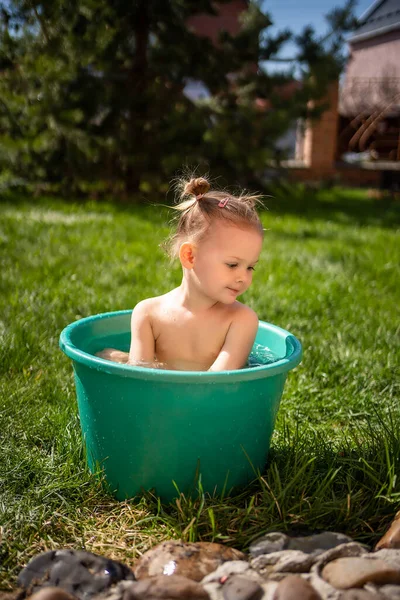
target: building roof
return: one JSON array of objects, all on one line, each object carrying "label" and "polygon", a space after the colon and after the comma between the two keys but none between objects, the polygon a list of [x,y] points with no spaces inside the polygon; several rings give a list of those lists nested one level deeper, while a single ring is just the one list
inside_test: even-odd
[{"label": "building roof", "polygon": [[400,30],[400,5],[399,0],[376,0],[371,6],[359,19],[359,26],[348,40],[351,43],[374,37],[395,30]]}]

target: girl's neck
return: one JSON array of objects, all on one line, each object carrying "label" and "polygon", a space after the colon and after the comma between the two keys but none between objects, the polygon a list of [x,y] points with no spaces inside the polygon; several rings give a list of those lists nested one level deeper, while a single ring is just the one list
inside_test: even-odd
[{"label": "girl's neck", "polygon": [[175,290],[176,294],[176,299],[181,306],[191,312],[196,313],[205,312],[213,307],[218,303],[206,296],[189,281],[189,278],[184,275],[180,286]]}]

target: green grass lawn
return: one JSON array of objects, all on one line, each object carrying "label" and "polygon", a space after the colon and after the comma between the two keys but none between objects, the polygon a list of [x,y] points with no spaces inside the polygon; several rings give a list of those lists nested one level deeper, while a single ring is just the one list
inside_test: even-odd
[{"label": "green grass lawn", "polygon": [[129,562],[156,543],[169,538],[223,542],[245,550],[251,540],[272,529],[300,532],[324,529],[342,531],[370,544],[378,539],[400,506],[399,465],[400,444],[399,373],[399,201],[370,199],[365,191],[337,189],[314,191],[298,186],[277,189],[261,214],[266,231],[263,253],[251,288],[242,299],[256,310],[260,318],[290,330],[303,343],[304,361],[288,376],[266,470],[248,489],[221,499],[200,495],[192,500],[183,497],[176,503],[164,506],[151,494],[121,504],[112,499],[86,468],[77,412],[71,362],[58,350],[59,331],[76,319],[101,312],[131,308],[141,299],[168,291],[181,280],[178,265],[171,268],[159,245],[168,233],[169,210],[152,204],[127,206],[103,202],[78,203],[13,196],[0,198],[0,324],[1,414],[0,486],[1,564],[0,587],[12,586],[21,566],[36,552],[65,546],[85,549]]}]

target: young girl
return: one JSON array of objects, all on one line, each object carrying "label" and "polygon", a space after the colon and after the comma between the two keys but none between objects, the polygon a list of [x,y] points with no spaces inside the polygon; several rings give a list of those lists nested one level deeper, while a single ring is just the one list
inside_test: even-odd
[{"label": "young girl", "polygon": [[179,257],[183,271],[182,285],[165,294],[139,302],[132,311],[131,326],[131,342],[129,354],[107,348],[98,355],[109,360],[136,365],[177,370],[216,371],[239,369],[245,365],[257,332],[258,318],[254,311],[237,300],[251,285],[253,273],[261,251],[263,238],[263,229],[255,208],[258,197],[247,195],[234,196],[223,191],[210,191],[210,186],[206,178],[197,178],[185,183],[180,204],[176,207],[181,213],[176,232],[170,242],[170,254],[174,257]]}]

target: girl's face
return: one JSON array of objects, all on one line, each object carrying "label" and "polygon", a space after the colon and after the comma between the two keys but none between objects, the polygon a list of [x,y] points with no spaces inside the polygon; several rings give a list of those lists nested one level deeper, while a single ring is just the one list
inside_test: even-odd
[{"label": "girl's face", "polygon": [[231,304],[248,289],[252,281],[253,273],[262,248],[262,234],[253,227],[240,228],[234,224],[217,221],[210,226],[205,238],[193,247],[193,277],[199,291],[214,301],[218,301],[224,304]]}]

